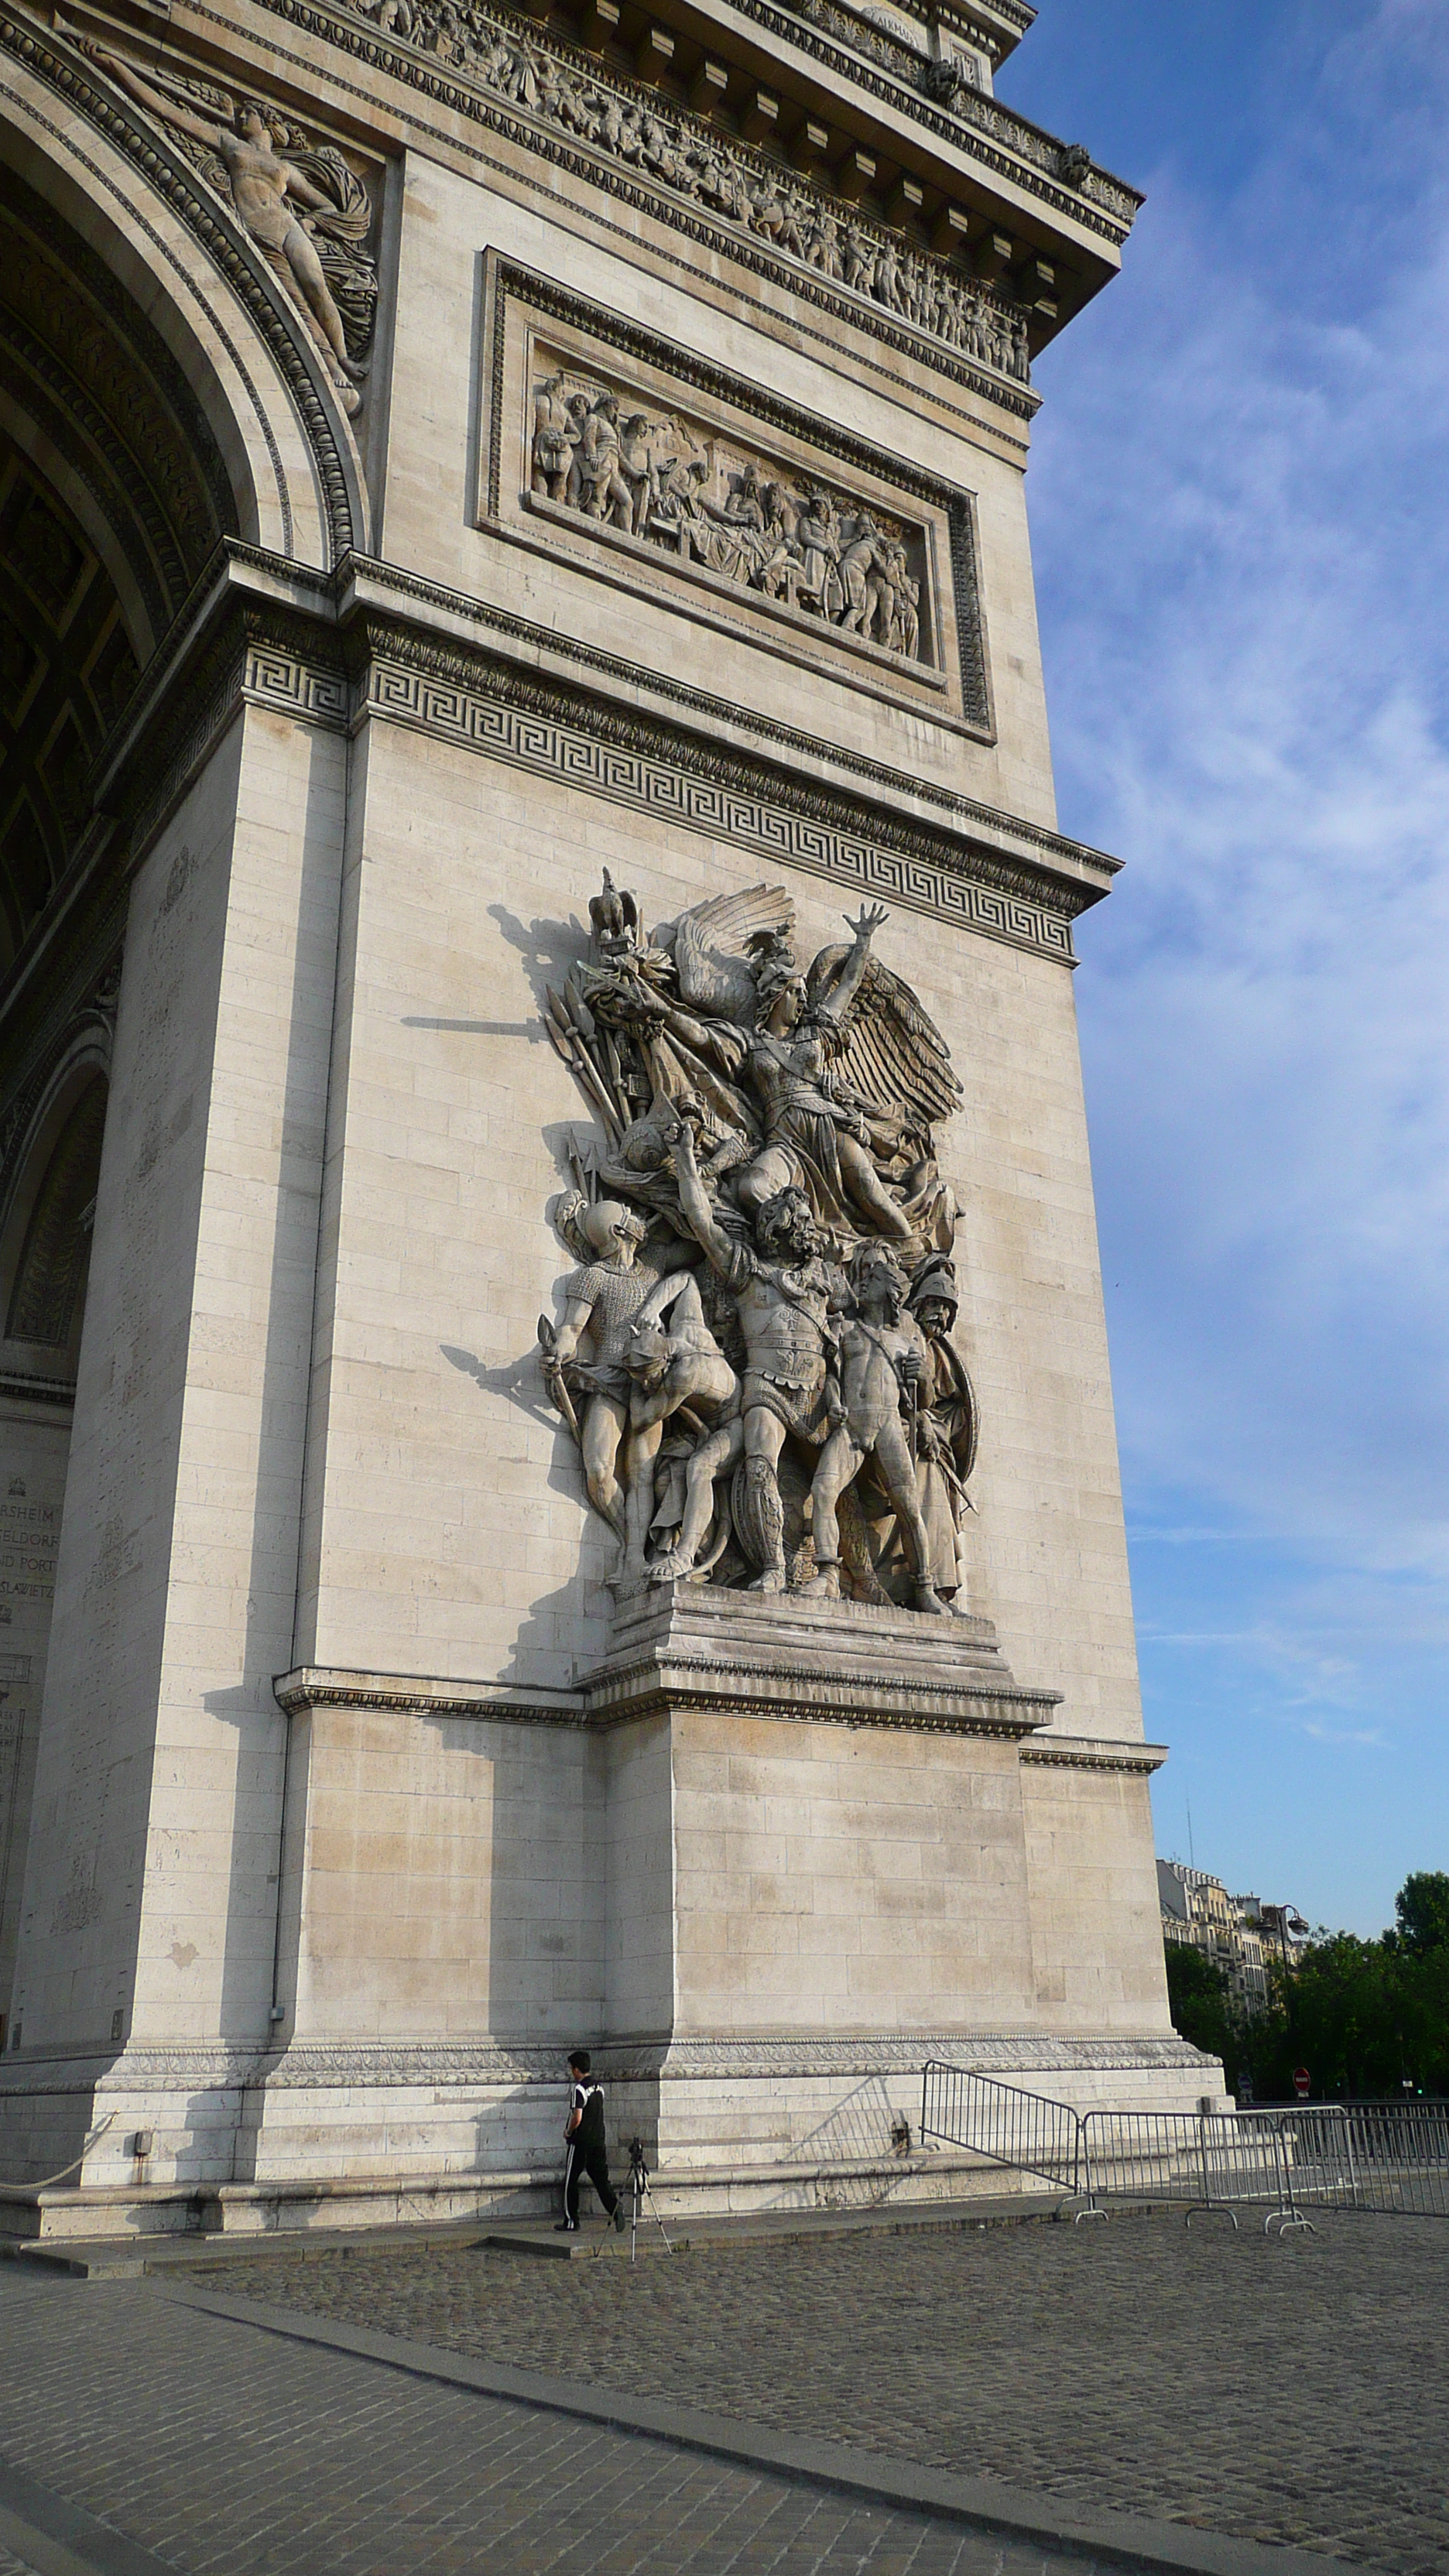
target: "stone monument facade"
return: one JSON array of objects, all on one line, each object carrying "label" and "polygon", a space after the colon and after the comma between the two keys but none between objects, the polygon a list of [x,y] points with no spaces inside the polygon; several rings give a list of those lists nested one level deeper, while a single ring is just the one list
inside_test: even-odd
[{"label": "stone monument facade", "polygon": [[1024,503],[1035,355],[1114,274],[1138,198],[994,98],[993,74],[1032,22],[1027,0],[224,0],[74,0],[54,11],[2,0],[0,485],[7,699],[1,878],[0,2168],[6,2225],[77,2234],[542,2208],[559,2164],[564,2050],[585,2041],[678,2202],[751,2207],[970,2187],[974,2171],[911,2136],[922,2060],[940,2055],[1075,2101],[1193,2104],[1218,2073],[1172,2035],[1166,2004],[1140,1709],[1072,992],[1074,918],[1108,892],[1115,863],[1056,828]]}]

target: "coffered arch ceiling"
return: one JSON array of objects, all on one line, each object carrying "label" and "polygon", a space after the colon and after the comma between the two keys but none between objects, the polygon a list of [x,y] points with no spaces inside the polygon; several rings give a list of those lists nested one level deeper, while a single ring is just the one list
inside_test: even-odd
[{"label": "coffered arch ceiling", "polygon": [[108,1093],[105,1075],[92,1068],[81,1080],[42,1171],[28,1219],[5,1316],[5,1338],[52,1352],[67,1352],[73,1366],[87,1271]]},{"label": "coffered arch ceiling", "polygon": [[221,537],[238,527],[232,491],[212,432],[178,365],[140,308],[74,232],[12,173],[0,171],[0,974],[7,966],[59,884],[87,814],[86,778],[147,663],[168,632]]}]

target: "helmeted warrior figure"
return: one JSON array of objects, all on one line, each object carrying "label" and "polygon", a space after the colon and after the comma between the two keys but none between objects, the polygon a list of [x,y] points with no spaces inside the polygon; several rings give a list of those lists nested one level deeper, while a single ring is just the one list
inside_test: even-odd
[{"label": "helmeted warrior figure", "polygon": [[849,1270],[852,1312],[839,1331],[840,1381],[838,1416],[824,1447],[811,1489],[813,1541],[817,1572],[805,1591],[837,1599],[841,1592],[838,1505],[867,1463],[874,1468],[894,1511],[912,1577],[915,1608],[939,1614],[944,1606],[932,1583],[931,1547],[917,1492],[914,1432],[917,1392],[927,1361],[919,1325],[905,1313],[908,1282],[885,1245],[862,1244]]}]

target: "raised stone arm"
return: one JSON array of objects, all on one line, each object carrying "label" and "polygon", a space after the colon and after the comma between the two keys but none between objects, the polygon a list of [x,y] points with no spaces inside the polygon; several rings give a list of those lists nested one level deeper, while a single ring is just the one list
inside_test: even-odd
[{"label": "raised stone arm", "polygon": [[839,1022],[843,1020],[858,991],[868,963],[872,936],[891,918],[885,907],[874,905],[863,909],[858,921],[846,917],[846,924],[855,934],[853,949],[828,996],[819,1007],[821,1016]]},{"label": "raised stone arm", "polygon": [[680,1205],[687,1224],[717,1273],[728,1281],[734,1264],[734,1246],[715,1218],[698,1167],[693,1133],[687,1122],[681,1119],[669,1137],[672,1165],[678,1186]]},{"label": "raised stone arm", "polygon": [[219,149],[224,127],[219,119],[203,120],[150,84],[121,59],[86,37],[76,39],[80,48],[151,114],[213,149]]}]

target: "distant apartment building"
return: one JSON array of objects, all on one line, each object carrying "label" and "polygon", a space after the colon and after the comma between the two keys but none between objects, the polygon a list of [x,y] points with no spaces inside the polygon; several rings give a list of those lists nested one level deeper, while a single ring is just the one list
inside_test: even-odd
[{"label": "distant apartment building", "polygon": [[1293,1967],[1297,1944],[1309,1927],[1291,1906],[1266,1904],[1254,1895],[1232,1896],[1220,1878],[1174,1861],[1157,1860],[1157,1874],[1164,1943],[1198,1949],[1226,1975],[1233,1996],[1251,2010],[1265,2008],[1268,1997],[1268,1962]]}]

